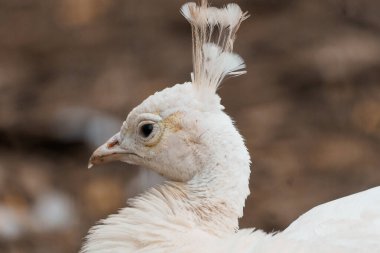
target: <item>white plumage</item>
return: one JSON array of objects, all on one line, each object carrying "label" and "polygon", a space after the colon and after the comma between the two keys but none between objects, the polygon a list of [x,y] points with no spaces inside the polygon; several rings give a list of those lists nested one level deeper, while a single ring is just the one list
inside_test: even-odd
[{"label": "white plumage", "polygon": [[283,232],[271,234],[251,229],[238,230],[238,218],[242,216],[245,200],[249,193],[250,157],[243,140],[229,116],[225,114],[216,91],[221,82],[226,76],[244,74],[244,63],[241,57],[232,52],[234,39],[241,22],[248,17],[235,3],[220,9],[207,6],[207,1],[203,0],[199,7],[194,3],[185,4],[180,10],[192,26],[193,36],[193,52],[194,68],[191,82],[176,85],[154,94],[130,112],[120,131],[103,145],[96,150],[90,160],[90,165],[114,160],[118,160],[147,167],[166,177],[169,181],[163,185],[149,190],[140,196],[129,200],[129,207],[124,208],[117,214],[110,216],[91,229],[81,253],[175,252],[237,252],[241,253],[288,252],[380,252],[380,187],[376,188],[318,206],[300,217]]},{"label": "white plumage", "polygon": [[239,6],[235,4],[229,4],[224,8],[219,9],[214,7],[207,7],[207,1],[202,0],[202,4],[198,6],[194,3],[188,3],[181,7],[181,12],[191,25],[193,37],[193,65],[194,71],[192,75],[192,81],[193,85],[204,93],[206,88],[214,93],[222,81],[227,76],[236,76],[246,73],[244,61],[239,55],[232,53],[236,33],[242,21],[248,18],[248,14],[242,12]]}]

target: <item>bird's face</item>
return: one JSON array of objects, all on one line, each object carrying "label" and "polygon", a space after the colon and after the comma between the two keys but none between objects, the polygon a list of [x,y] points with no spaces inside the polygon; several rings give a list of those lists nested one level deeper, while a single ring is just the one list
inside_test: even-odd
[{"label": "bird's face", "polygon": [[194,99],[189,99],[189,103],[183,102],[187,99],[178,99],[178,94],[183,94],[183,97],[191,96],[191,91],[187,84],[174,86],[150,97],[137,107],[131,111],[121,128],[120,132],[116,134],[112,137],[95,151],[90,159],[89,166],[110,161],[117,160],[132,164],[141,165],[154,170],[165,177],[172,180],[179,181],[188,181],[202,168],[202,164],[207,158],[207,151],[203,137],[209,132],[210,128],[205,118],[216,112],[211,113],[196,109],[197,104]]}]

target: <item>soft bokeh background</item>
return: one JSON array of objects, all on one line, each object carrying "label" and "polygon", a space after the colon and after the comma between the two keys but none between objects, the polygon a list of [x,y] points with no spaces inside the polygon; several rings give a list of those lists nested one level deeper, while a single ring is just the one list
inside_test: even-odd
[{"label": "soft bokeh background", "polygon": [[[0,252],[76,252],[89,227],[102,218],[124,206],[127,198],[135,195],[161,179],[135,167],[119,163],[101,166],[87,171],[87,160],[92,150],[118,130],[122,121],[131,109],[152,93],[165,87],[188,80],[191,69],[190,27],[180,15],[178,10],[184,1],[61,0],[57,1],[31,0],[2,0],[0,4]],[[284,228],[299,215],[317,204],[380,184],[380,2],[371,0],[308,0],[238,0],[239,4],[253,15],[241,27],[235,50],[247,60],[248,75],[226,81],[220,93],[227,112],[233,117],[246,140],[253,159],[251,187],[252,193],[248,200],[241,226],[261,228],[270,231]],[[214,5],[221,5],[223,1],[213,0]]]}]

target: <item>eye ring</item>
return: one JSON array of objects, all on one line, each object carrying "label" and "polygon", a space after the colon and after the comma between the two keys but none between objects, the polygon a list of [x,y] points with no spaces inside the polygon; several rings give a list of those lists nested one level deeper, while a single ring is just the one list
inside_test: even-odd
[{"label": "eye ring", "polygon": [[154,146],[160,139],[162,132],[161,126],[159,123],[152,121],[146,120],[139,123],[137,129],[137,133],[141,140],[148,146]]}]

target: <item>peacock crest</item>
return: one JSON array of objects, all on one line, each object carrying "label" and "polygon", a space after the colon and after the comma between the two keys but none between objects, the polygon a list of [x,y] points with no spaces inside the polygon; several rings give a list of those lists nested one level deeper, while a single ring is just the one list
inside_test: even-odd
[{"label": "peacock crest", "polygon": [[184,4],[181,9],[181,13],[188,21],[191,25],[192,31],[193,71],[191,75],[193,87],[202,93],[207,92],[215,93],[217,89],[225,78],[229,76],[237,76],[246,73],[244,61],[241,57],[233,52],[233,47],[237,32],[242,22],[249,17],[248,12],[243,12],[237,4],[229,4],[223,8],[208,7],[207,0],[202,0],[200,6],[193,2]]}]

